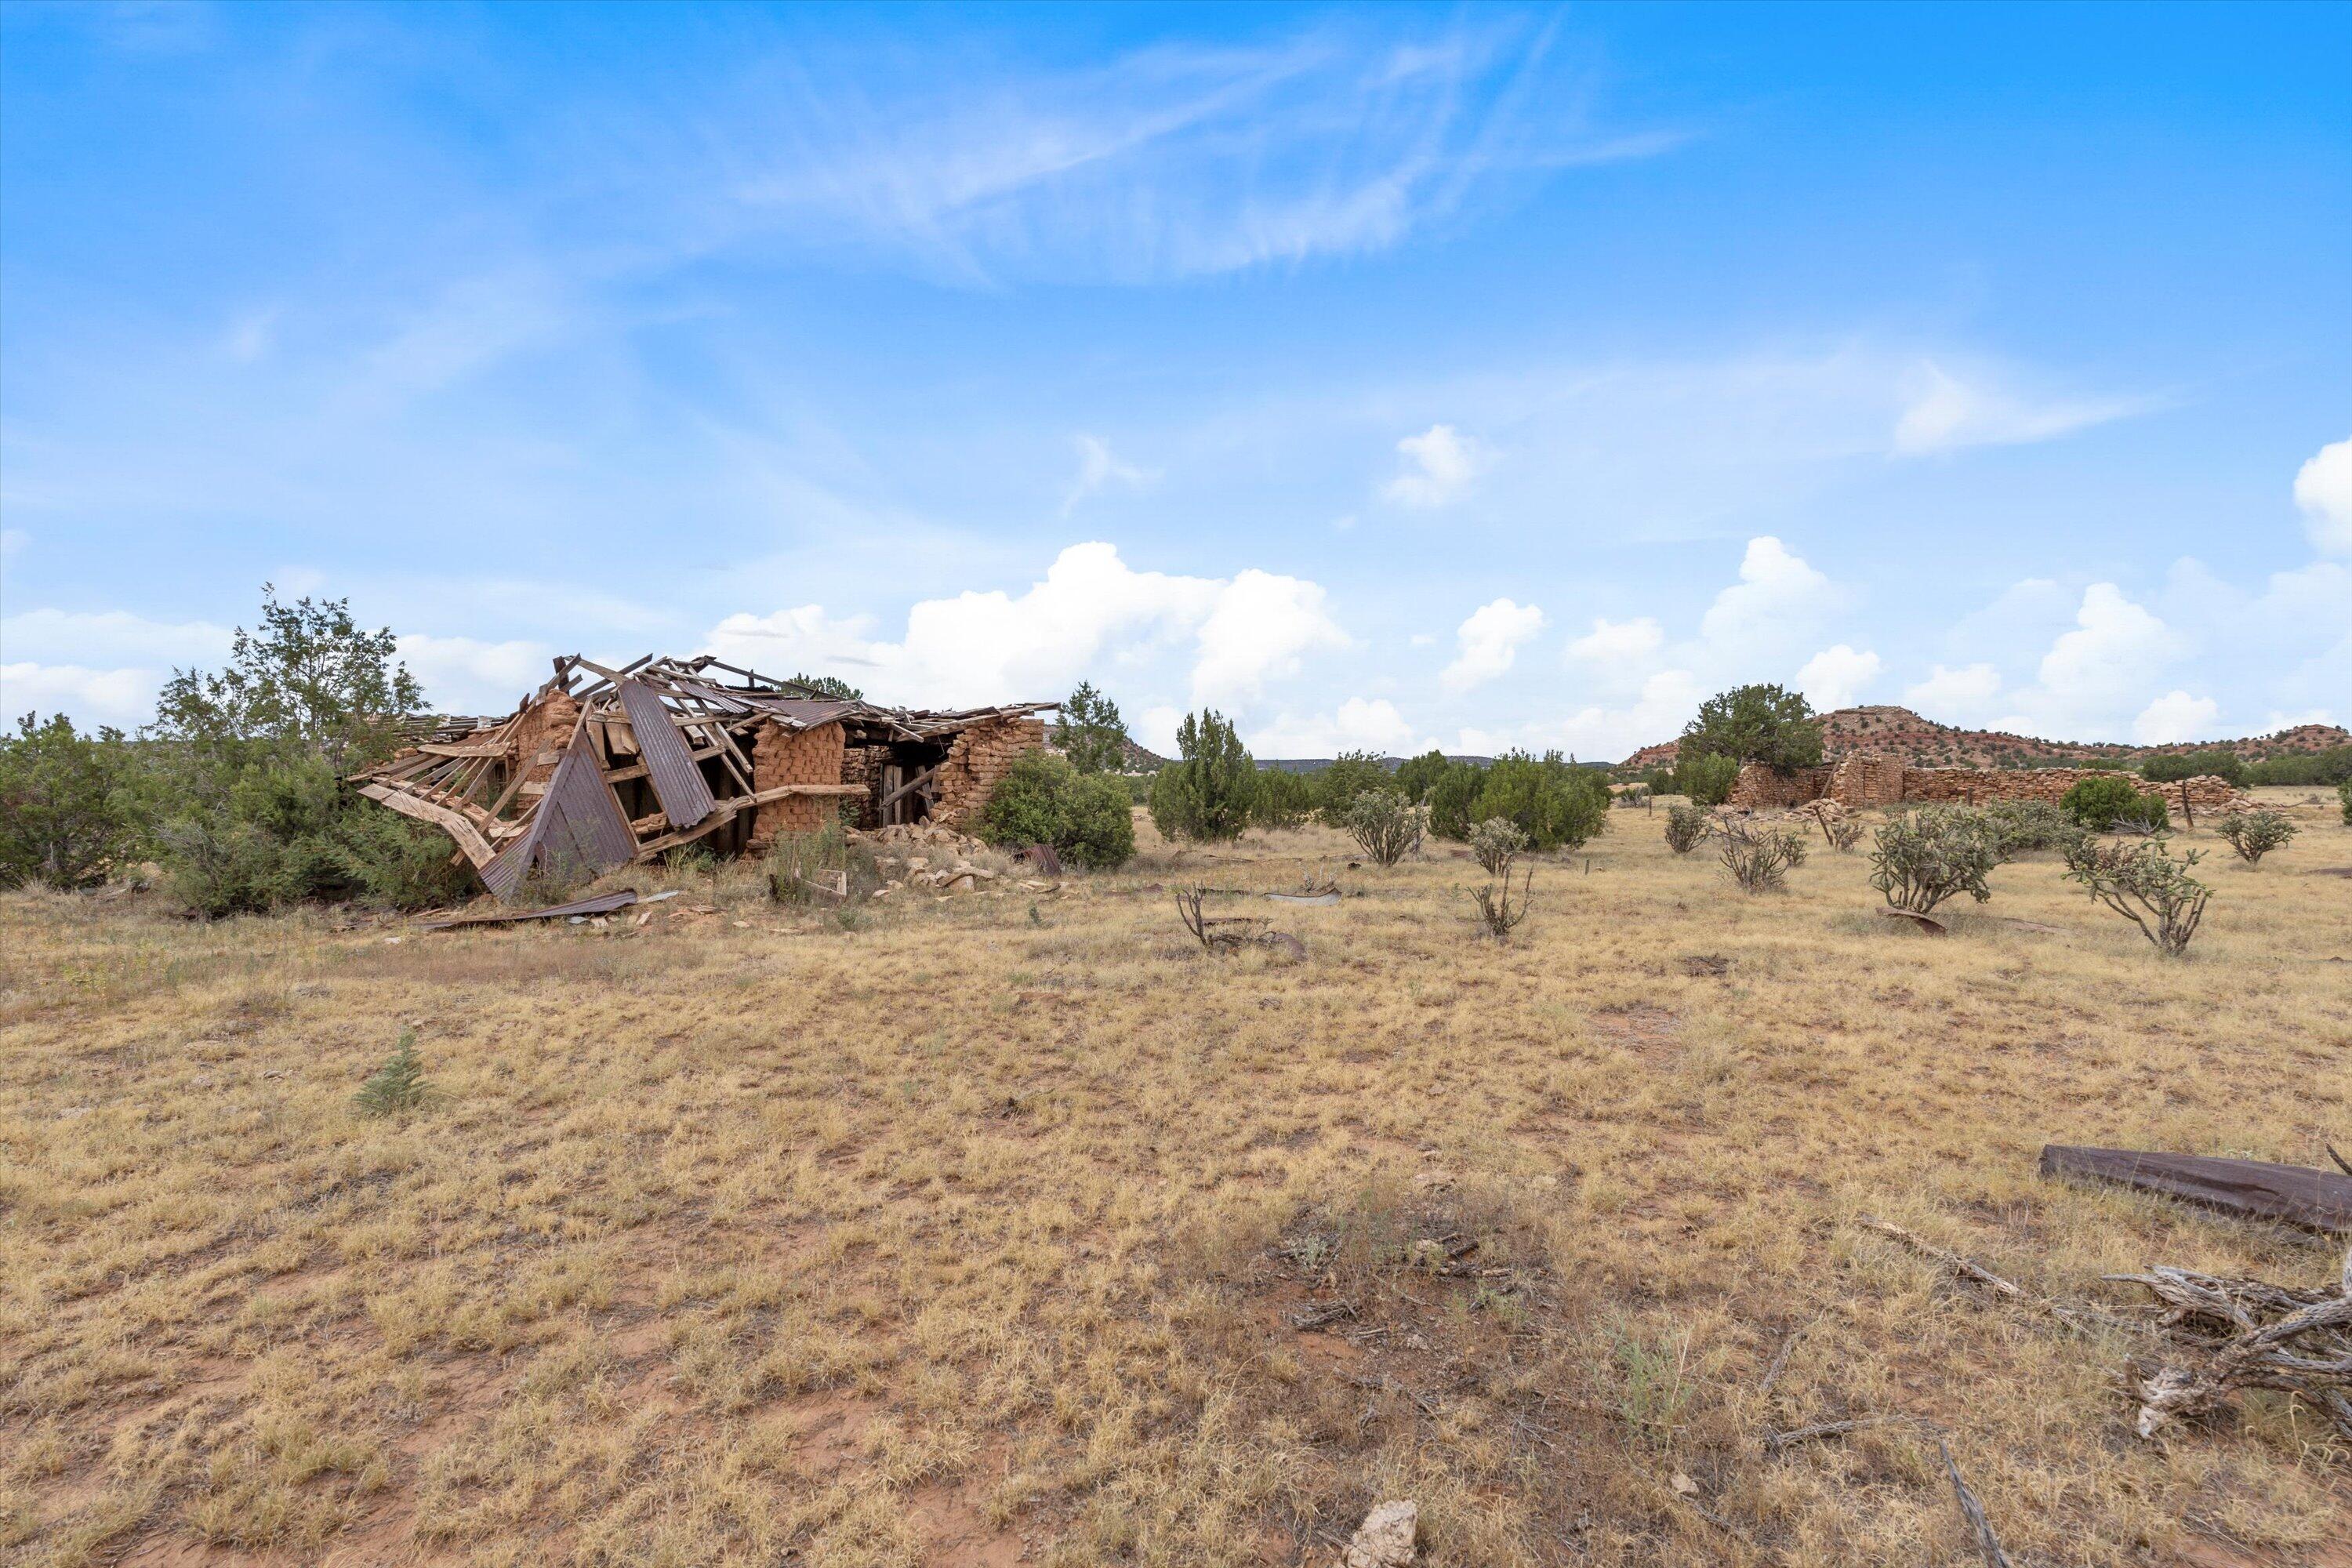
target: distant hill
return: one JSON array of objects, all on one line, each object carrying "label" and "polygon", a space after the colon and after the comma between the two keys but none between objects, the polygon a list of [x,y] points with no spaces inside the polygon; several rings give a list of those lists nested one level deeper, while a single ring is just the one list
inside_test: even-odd
[{"label": "distant hill", "polygon": [[[1268,759],[1255,759],[1258,771],[1312,773],[1329,768],[1336,758]],[[1447,754],[1446,761],[1484,766],[1491,765],[1492,757],[1466,754]],[[1396,772],[1406,759],[1394,756],[1385,756],[1381,761],[1390,772]]]},{"label": "distant hill", "polygon": [[[1144,773],[1156,772],[1169,761],[1129,738],[1124,740],[1124,758],[1120,771],[1125,773]],[[1056,725],[1048,725],[1047,730],[1048,749],[1058,750],[1059,732]]]},{"label": "distant hill", "polygon": [[[1822,716],[1825,753],[1831,760],[1855,752],[1891,756],[1913,765],[2002,767],[2060,766],[2098,761],[2130,763],[2145,757],[2212,750],[2229,751],[2250,762],[2270,756],[2315,752],[2352,743],[2352,733],[2335,725],[2304,724],[2264,736],[2144,746],[2117,743],[2054,742],[2001,731],[1962,729],[1937,723],[1901,706],[1874,705],[1836,710]],[[1643,748],[1627,760],[1626,767],[1643,769],[1674,764],[1678,743],[1667,742]]]}]

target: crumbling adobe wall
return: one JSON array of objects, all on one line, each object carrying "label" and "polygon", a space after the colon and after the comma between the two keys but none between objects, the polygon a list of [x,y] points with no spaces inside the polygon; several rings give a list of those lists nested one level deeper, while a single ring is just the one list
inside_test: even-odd
[{"label": "crumbling adobe wall", "polygon": [[865,795],[845,797],[844,806],[855,827],[871,831],[879,826],[878,804],[882,772],[887,762],[887,746],[847,746],[842,758],[840,782],[865,785]]},{"label": "crumbling adobe wall", "polygon": [[[758,726],[751,752],[754,791],[762,791],[786,784],[833,784],[844,782],[845,746],[843,727],[837,721],[794,732],[769,719]],[[779,834],[814,832],[835,814],[838,796],[794,795],[760,805],[755,810],[750,845],[754,851],[765,851]]]},{"label": "crumbling adobe wall", "polygon": [[1045,746],[1045,722],[1033,715],[989,720],[958,732],[937,773],[938,786],[930,821],[960,831],[978,814],[991,790],[1020,756]]},{"label": "crumbling adobe wall", "polygon": [[527,705],[522,722],[515,726],[507,760],[510,778],[519,772],[525,782],[544,784],[552,775],[556,762],[573,735],[582,704],[568,693],[554,689]]},{"label": "crumbling adobe wall", "polygon": [[[1793,808],[1826,797],[1849,809],[1936,802],[1983,805],[2004,800],[2057,802],[2076,784],[2088,778],[2124,775],[2103,770],[2063,768],[2021,770],[1910,766],[1888,756],[1851,755],[1832,765],[1796,770],[1785,774],[1759,763],[1743,765],[1727,803],[1743,809]],[[2130,780],[2142,794],[2159,795],[2175,816],[2220,814],[2246,805],[2248,800],[2220,777],[2204,775],[2156,785]]]}]

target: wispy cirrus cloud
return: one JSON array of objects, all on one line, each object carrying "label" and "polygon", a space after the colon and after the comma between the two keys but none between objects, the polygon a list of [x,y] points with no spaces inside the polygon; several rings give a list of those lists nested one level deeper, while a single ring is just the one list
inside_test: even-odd
[{"label": "wispy cirrus cloud", "polygon": [[1568,168],[1661,156],[1692,138],[1683,126],[1601,129],[1552,28],[1516,19],[1485,19],[1421,37],[1323,26],[1253,45],[1159,44],[1080,68],[1055,70],[991,58],[950,73],[891,76],[868,60],[845,71],[803,50],[785,51],[758,72],[760,110],[725,124],[726,161],[741,171],[727,193],[764,236],[814,233],[895,255],[922,272],[973,285],[1031,278],[1146,282],[1371,251]]}]

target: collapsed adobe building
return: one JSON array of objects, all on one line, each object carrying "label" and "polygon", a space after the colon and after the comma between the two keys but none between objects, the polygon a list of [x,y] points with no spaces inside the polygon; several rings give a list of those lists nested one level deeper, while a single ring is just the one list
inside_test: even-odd
[{"label": "collapsed adobe building", "polygon": [[922,822],[961,829],[1021,754],[1045,746],[1044,701],[955,711],[906,710],[830,696],[703,657],[684,660],[646,658],[615,670],[571,655],[556,659],[554,676],[504,719],[451,721],[353,779],[362,795],[445,830],[494,896],[509,900],[534,869],[572,877],[593,875],[697,842],[723,856],[764,852],[780,835],[814,831],[837,813],[859,828]]},{"label": "collapsed adobe building", "polygon": [[2006,800],[2059,801],[2077,784],[2094,777],[2127,777],[2142,794],[2161,796],[2169,810],[2189,817],[2207,813],[2218,815],[2246,806],[2251,801],[2221,777],[2206,774],[2157,785],[2112,770],[2075,768],[1997,769],[1958,766],[1920,767],[1886,756],[1853,754],[1831,763],[1783,772],[1753,763],[1742,765],[1727,803],[1745,809],[1793,808],[1827,799],[1849,810],[1938,802],[1979,805]]}]

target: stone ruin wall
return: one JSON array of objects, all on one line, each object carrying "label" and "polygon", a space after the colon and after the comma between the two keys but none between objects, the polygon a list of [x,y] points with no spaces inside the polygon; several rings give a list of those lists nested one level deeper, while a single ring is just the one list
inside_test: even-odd
[{"label": "stone ruin wall", "polygon": [[[845,764],[846,752],[844,727],[837,721],[793,732],[770,720],[758,726],[751,752],[755,792],[789,784],[833,784],[845,782]],[[839,796],[796,795],[761,804],[755,810],[749,847],[755,852],[767,850],[779,834],[814,832],[835,813]]]},{"label": "stone ruin wall", "polygon": [[[1830,764],[1782,773],[1759,763],[1743,765],[1727,803],[1741,809],[1792,808],[1826,797],[1849,809],[1938,802],[1982,805],[2003,800],[2058,801],[2077,784],[2091,777],[2126,776],[2109,770],[2066,768],[2017,770],[1958,767],[1922,768],[1883,756],[1853,755]],[[2222,778],[2204,775],[2155,785],[2130,779],[2141,794],[2159,795],[2175,816],[2219,814],[2244,806],[2248,802]]]},{"label": "stone ruin wall", "polygon": [[988,720],[958,732],[937,773],[938,784],[930,821],[961,831],[979,812],[991,790],[1020,756],[1045,746],[1045,724],[1034,715]]}]

